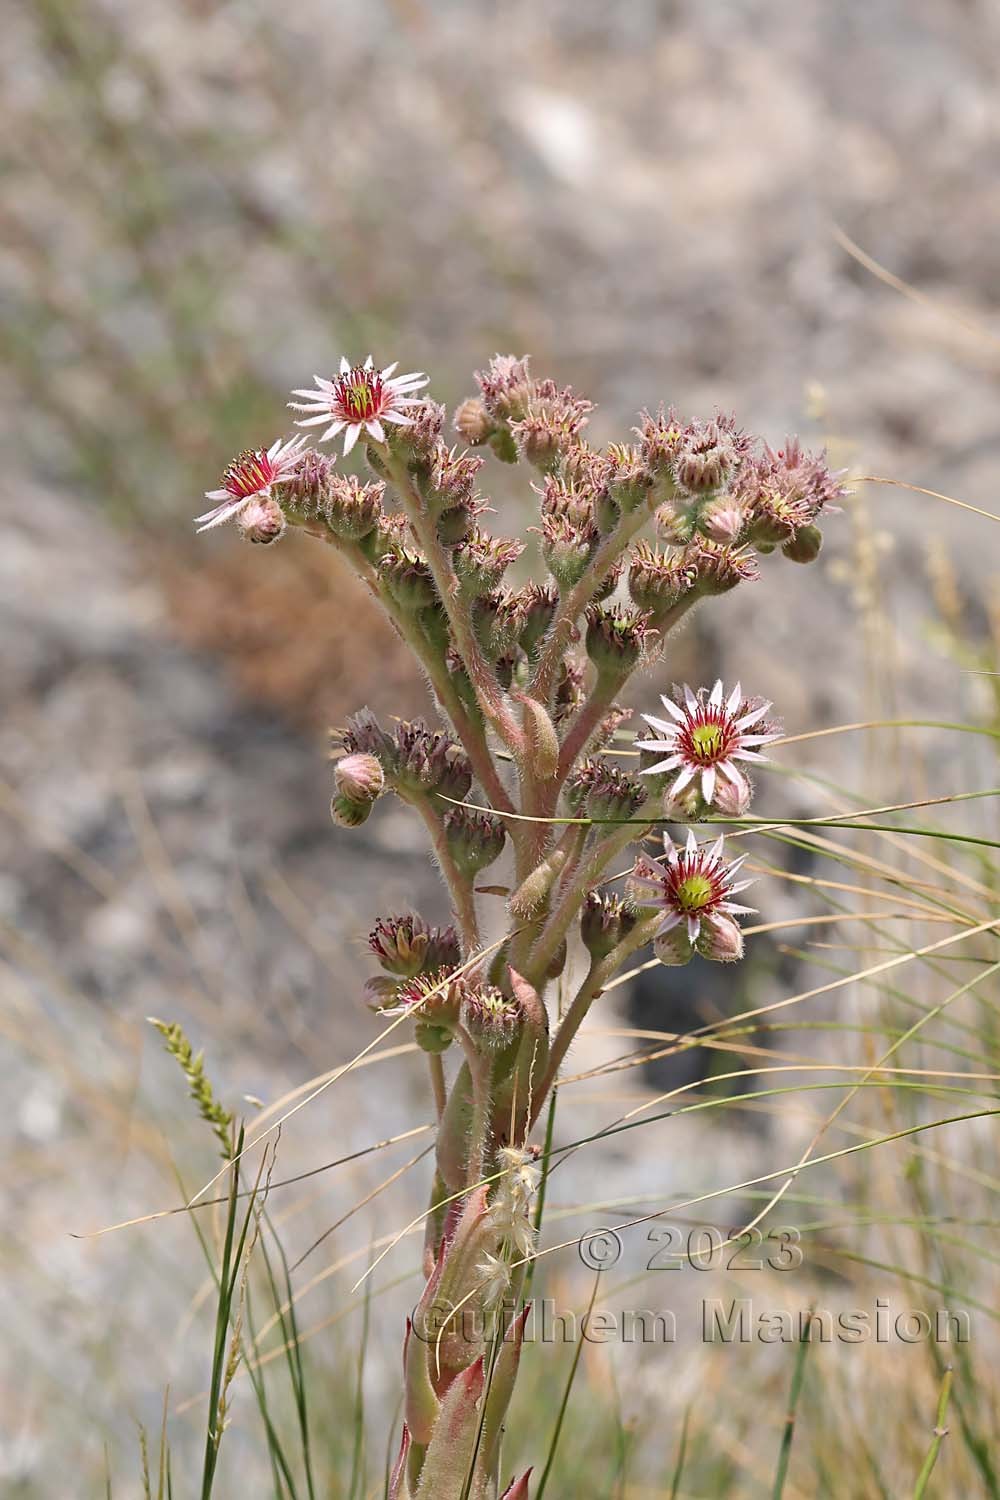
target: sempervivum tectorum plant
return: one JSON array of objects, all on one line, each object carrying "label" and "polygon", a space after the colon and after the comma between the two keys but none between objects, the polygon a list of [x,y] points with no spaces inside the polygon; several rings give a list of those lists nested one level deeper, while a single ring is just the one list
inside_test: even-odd
[{"label": "sempervivum tectorum plant", "polygon": [[[635,744],[624,699],[630,680],[669,649],[675,628],[697,604],[760,578],[759,557],[779,549],[796,562],[810,561],[820,549],[819,524],[843,491],[838,475],[792,440],[775,450],[746,435],[728,415],[689,420],[665,405],[641,416],[632,441],[595,447],[585,439],[592,402],[510,355],[494,358],[451,418],[460,445],[448,443],[445,408],[422,393],[426,377],[344,359],[337,375],[294,392],[301,425],[363,453],[370,478],[338,472],[338,455],[307,449],[302,437],[242,454],[229,466],[202,527],[233,519],[250,539],[272,541],[283,533],[316,538],[336,548],[388,614],[428,681],[439,721],[385,722],[362,709],[337,736],[333,818],[340,827],[358,827],[391,795],[419,814],[447,887],[453,922],[435,927],[414,914],[381,918],[369,940],[380,970],[365,985],[365,998],[390,1027],[407,1025],[426,1060],[437,1119],[436,1173],[426,1220],[425,1285],[406,1345],[403,1431],[388,1488],[391,1500],[498,1500],[501,1433],[523,1343],[525,1262],[534,1254],[532,1131],[588,1008],[639,949],[650,944],[661,963],[685,963],[696,953],[727,963],[743,954],[740,860],[727,861],[724,845],[666,841],[659,860],[622,858],[664,816],[673,823],[743,815],[751,793],[745,770],[778,735],[765,703],[722,688],[683,688]],[[524,490],[536,512],[524,538],[493,536],[483,523],[490,500],[479,488],[488,456],[531,466]],[[495,1322],[447,1329],[426,1343],[418,1331],[424,1317],[441,1304],[491,1314]],[[481,899],[506,897],[506,929],[485,947]],[[528,1500],[526,1475],[505,1493]],[[549,1004],[555,976],[562,976],[559,1010]]]}]

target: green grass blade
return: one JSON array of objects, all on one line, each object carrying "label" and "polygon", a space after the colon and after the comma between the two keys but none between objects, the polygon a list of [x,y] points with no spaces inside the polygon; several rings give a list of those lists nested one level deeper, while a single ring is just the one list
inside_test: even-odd
[{"label": "green grass blade", "polygon": [[948,1434],[944,1424],[950,1397],[953,1378],[953,1369],[949,1366],[946,1370],[940,1389],[935,1426],[931,1443],[916,1482],[913,1492],[913,1500],[922,1500],[927,1491],[927,1486],[936,1463],[944,1438]]},{"label": "green grass blade", "polygon": [[772,1492],[772,1500],[781,1500],[784,1490],[796,1423],[798,1405],[803,1383],[806,1356],[809,1348],[812,1313],[810,1311],[804,1320],[800,1335],[793,1373],[788,1410],[786,1415]]}]

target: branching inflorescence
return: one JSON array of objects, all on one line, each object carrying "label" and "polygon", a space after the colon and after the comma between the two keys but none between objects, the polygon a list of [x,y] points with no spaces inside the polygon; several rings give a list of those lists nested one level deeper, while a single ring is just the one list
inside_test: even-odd
[{"label": "branching inflorescence", "polygon": [[[728,860],[722,838],[700,842],[692,826],[680,845],[665,834],[659,859],[638,854],[621,894],[608,890],[628,845],[641,845],[659,820],[695,826],[705,816],[741,817],[753,794],[746,770],[780,734],[766,703],[721,686],[676,689],[633,750],[633,772],[615,762],[630,712],[619,701],[632,675],[659,659],[670,633],[698,601],[759,578],[758,556],[778,551],[797,562],[811,562],[821,549],[820,520],[843,492],[839,476],[793,440],[775,451],[741,431],[730,416],[684,422],[672,408],[643,413],[632,442],[595,450],[583,437],[592,403],[531,373],[528,359],[503,355],[477,376],[480,394],[461,403],[452,423],[465,448],[448,444],[445,408],[422,395],[426,377],[342,360],[339,373],[295,394],[303,425],[363,448],[373,479],[345,475],[301,438],[242,453],[228,466],[202,528],[233,519],[246,540],[270,545],[292,526],[337,547],[387,612],[427,676],[442,727],[416,720],[385,728],[364,708],[338,734],[332,817],[343,828],[363,824],[379,797],[393,793],[420,814],[448,888],[454,925],[434,927],[414,913],[379,916],[369,942],[381,971],[366,986],[366,999],[381,1015],[412,1018],[415,1040],[427,1055],[438,1116],[437,1167],[427,1219],[424,1292],[406,1331],[403,1437],[389,1492],[392,1497],[485,1500],[500,1493],[500,1437],[522,1350],[524,1271],[534,1252],[532,1205],[538,1173],[529,1134],[588,1009],[624,962],[647,943],[665,964],[741,958],[739,860]],[[480,523],[488,504],[478,487],[483,455],[533,468],[543,577],[515,586],[506,581],[526,542],[490,534]],[[505,930],[484,932],[478,878],[508,847],[513,877],[487,894],[507,893]],[[583,968],[554,1027],[546,1003],[547,987]],[[462,1058],[449,1083],[441,1056],[455,1044]],[[527,1500],[525,1475],[503,1493]]]}]

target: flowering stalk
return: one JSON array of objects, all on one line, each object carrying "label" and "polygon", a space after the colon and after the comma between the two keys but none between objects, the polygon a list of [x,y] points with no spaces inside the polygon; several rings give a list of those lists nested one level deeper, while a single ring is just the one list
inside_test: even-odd
[{"label": "flowering stalk", "polygon": [[[628,682],[660,658],[671,629],[697,602],[759,578],[758,557],[778,550],[799,563],[818,555],[820,519],[842,493],[839,477],[792,440],[778,451],[756,443],[726,416],[683,422],[672,409],[642,414],[633,444],[593,449],[584,438],[591,402],[532,374],[527,358],[496,357],[453,417],[466,451],[447,445],[444,408],[422,395],[426,377],[342,360],[339,372],[295,393],[300,423],[363,453],[374,477],[364,483],[299,438],[244,452],[228,466],[201,529],[232,519],[245,539],[267,545],[293,527],[335,546],[387,613],[426,674],[441,721],[437,729],[419,720],[385,728],[364,708],[336,736],[332,816],[342,828],[363,824],[381,796],[396,795],[422,817],[449,893],[455,926],[433,928],[414,912],[378,918],[369,942],[380,969],[366,984],[365,999],[379,1014],[411,1017],[415,1042],[427,1055],[438,1123],[435,1177],[426,1222],[424,1289],[405,1334],[403,1431],[388,1490],[393,1500],[495,1500],[501,1490],[502,1432],[524,1342],[524,1269],[536,1249],[532,1205],[538,1174],[530,1133],[590,1007],[629,957],[649,942],[664,965],[742,957],[740,860],[728,859],[723,838],[702,844],[693,829],[706,814],[742,817],[753,793],[746,770],[779,735],[766,703],[734,689],[676,688],[637,743],[632,771],[616,761]],[[539,506],[538,547],[547,577],[515,585],[506,578],[526,544],[483,531],[478,519],[489,506],[477,486],[484,458],[470,448],[534,470]],[[513,859],[507,875],[507,927],[484,949],[478,900],[480,873],[502,858],[509,839]],[[545,992],[559,974],[576,972],[582,951],[587,963],[552,1036]],[[659,820],[690,825],[682,845],[665,836],[659,859],[639,851]],[[511,1500],[529,1500],[527,1473],[502,1492]],[[629,872],[615,868],[628,846],[636,846]]]}]

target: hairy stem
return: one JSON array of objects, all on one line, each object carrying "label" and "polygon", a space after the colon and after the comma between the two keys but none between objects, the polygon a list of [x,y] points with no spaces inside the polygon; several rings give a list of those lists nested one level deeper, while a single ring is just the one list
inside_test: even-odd
[{"label": "hairy stem", "polygon": [[459,583],[446,548],[442,543],[406,468],[389,450],[382,451],[387,469],[398,492],[418,540],[425,553],[438,593],[447,614],[457,648],[462,657],[485,715],[512,753],[519,757],[523,750],[523,739],[519,728],[508,706],[496,675],[483,653],[476,638],[469,613],[461,600]]},{"label": "hairy stem", "polygon": [[399,792],[400,796],[416,808],[423,820],[430,836],[434,850],[447,884],[455,915],[462,937],[464,955],[467,959],[476,952],[480,946],[478,919],[471,879],[459,870],[449,849],[442,820],[425,796],[409,795]]},{"label": "hairy stem", "polygon": [[488,1059],[479,1052],[464,1026],[459,1025],[457,1032],[469,1069],[472,1087],[472,1114],[470,1124],[467,1165],[467,1183],[470,1187],[481,1181],[484,1174],[487,1153],[490,1118],[491,1094],[491,1072]]},{"label": "hairy stem", "polygon": [[[519,971],[527,967],[532,948],[542,930],[551,905],[551,901],[545,901],[536,915],[524,919],[518,929],[512,936],[510,944],[509,961]],[[565,829],[561,838],[550,854],[550,858],[560,851],[565,851],[567,859],[560,881],[565,884],[567,871],[574,868],[579,859],[589,828],[585,825],[571,824]]]},{"label": "hairy stem", "polygon": [[447,1100],[447,1091],[442,1056],[438,1053],[427,1053],[429,1072],[435,1105],[436,1115],[438,1122],[442,1118]]},{"label": "hairy stem", "polygon": [[640,841],[649,829],[632,823],[614,826],[611,831],[598,841],[588,858],[582,861],[575,879],[565,886],[529,958],[527,977],[534,983],[545,973],[565,937],[587,894],[605,873],[612,860],[630,843]]},{"label": "hairy stem", "polygon": [[561,748],[558,775],[561,781],[568,776],[576,761],[599,726],[625,682],[628,674],[618,677],[602,673],[597,679],[589,697],[580,709],[569,730]]},{"label": "hairy stem", "polygon": [[564,1016],[552,1040],[548,1063],[533,1106],[531,1124],[534,1124],[558,1073],[559,1068],[591,1005],[617,970],[627,958],[653,938],[662,918],[658,914],[636,925],[629,935],[618,944],[606,958],[598,962],[593,962]]}]

